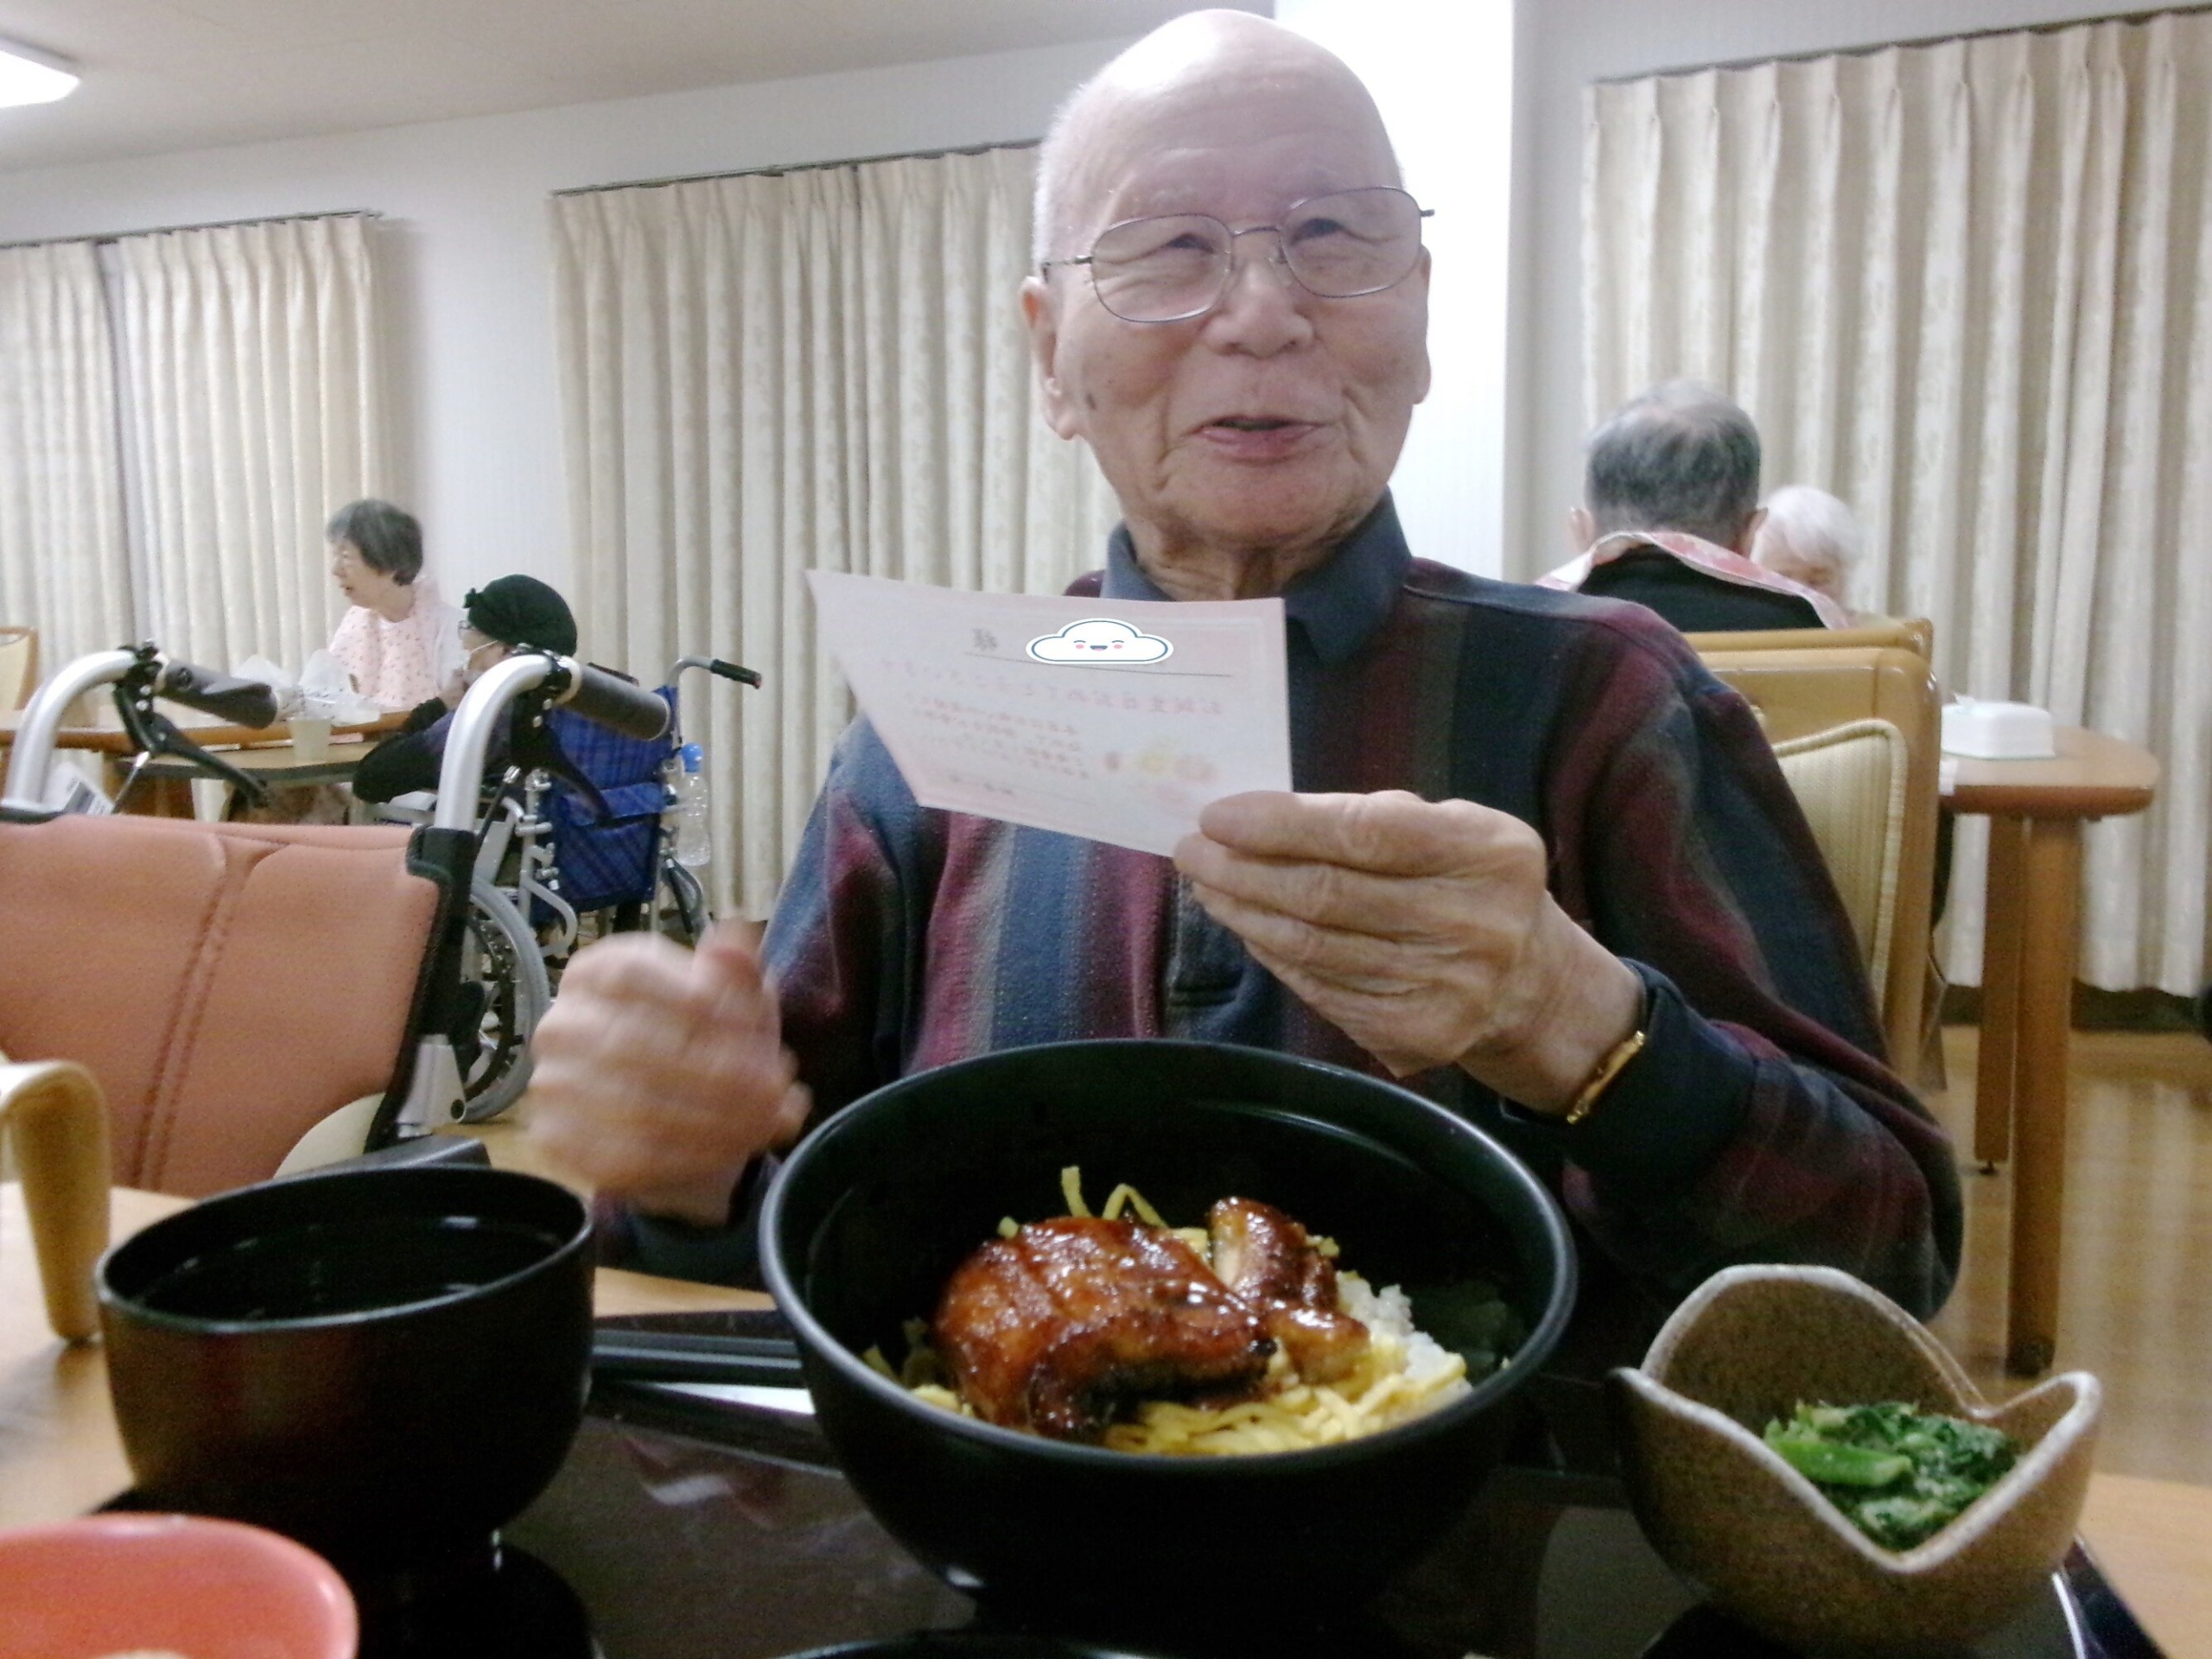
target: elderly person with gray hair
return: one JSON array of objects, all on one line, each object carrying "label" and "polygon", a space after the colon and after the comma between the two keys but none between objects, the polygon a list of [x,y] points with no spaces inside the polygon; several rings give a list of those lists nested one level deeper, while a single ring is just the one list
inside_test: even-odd
[{"label": "elderly person with gray hair", "polygon": [[434,583],[423,575],[422,527],[413,516],[390,502],[369,497],[339,508],[326,525],[330,573],[351,606],[330,640],[329,652],[347,671],[359,695],[386,710],[407,710],[457,687],[463,664],[460,612],[440,598]]},{"label": "elderly person with gray hair", "polygon": [[1821,594],[1848,610],[1853,577],[1861,556],[1864,537],[1850,506],[1836,497],[1810,486],[1792,485],[1776,491],[1769,499],[1751,552],[1754,560],[1776,574]]},{"label": "elderly person with gray hair", "polygon": [[1621,407],[1588,440],[1585,504],[1570,511],[1567,533],[1579,557],[1541,577],[1540,585],[1639,602],[1686,632],[1847,626],[1847,615],[1830,597],[1756,563],[1749,555],[1764,516],[1758,505],[1761,457],[1758,435],[1748,416],[1732,402],[1695,383],[1675,380],[1654,388]]},{"label": "elderly person with gray hair", "polygon": [[861,1095],[903,1075],[996,1048],[1084,1037],[1175,1036],[1273,1049],[1399,1078],[1500,1136],[1557,1190],[1586,1236],[1586,1271],[1649,1316],[1728,1262],[1796,1260],[1840,1265],[1925,1313],[1944,1300],[1958,1261],[1960,1196],[1946,1137],[1888,1069],[1857,950],[1803,823],[1750,713],[1661,622],[1632,607],[1490,581],[1414,556],[1387,492],[1414,405],[1427,391],[1427,252],[1375,105],[1345,65],[1306,38],[1247,13],[1185,15],[1120,56],[1070,101],[1039,157],[1039,264],[1020,291],[1050,423],[1091,447],[1124,517],[1080,594],[1162,602],[1280,595],[1286,609],[1294,789],[1214,802],[1172,859],[918,804],[865,719],[845,733],[760,952],[727,923],[691,953],[649,936],[615,938],[579,954],[537,1039],[531,1134],[611,1200],[609,1248],[656,1270],[731,1278],[750,1271],[752,1220],[775,1147]]}]

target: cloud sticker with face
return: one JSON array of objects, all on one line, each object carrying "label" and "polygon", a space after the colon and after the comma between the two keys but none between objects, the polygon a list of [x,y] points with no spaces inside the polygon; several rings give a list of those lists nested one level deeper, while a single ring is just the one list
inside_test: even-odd
[{"label": "cloud sticker with face", "polygon": [[1072,623],[1057,632],[1029,641],[1027,652],[1033,658],[1044,663],[1098,665],[1154,663],[1165,659],[1173,651],[1170,641],[1147,634],[1118,620],[1090,619]]}]

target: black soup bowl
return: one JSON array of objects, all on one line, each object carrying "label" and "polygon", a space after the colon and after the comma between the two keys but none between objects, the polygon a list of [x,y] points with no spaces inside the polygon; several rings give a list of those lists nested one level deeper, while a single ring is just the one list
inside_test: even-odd
[{"label": "black soup bowl", "polygon": [[[1503,1451],[1516,1395],[1557,1342],[1573,1305],[1576,1275],[1569,1231],[1555,1200],[1522,1165],[1473,1126],[1409,1090],[1332,1066],[1225,1045],[1131,1039],[1071,1042],[1000,1052],[902,1079],[844,1109],[799,1145],[767,1194],[760,1232],[766,1282],[794,1328],[818,1422],[852,1484],[887,1530],[956,1587],[1050,1611],[1082,1607],[1122,1618],[1230,1618],[1356,1605],[1451,1524]],[[1177,1458],[1052,1440],[958,1415],[916,1398],[861,1359],[872,1344],[894,1360],[906,1351],[901,1322],[931,1315],[947,1277],[1008,1216],[1025,1222],[1065,1213],[1059,1171],[1077,1164],[1093,1205],[1119,1182],[1133,1183],[1171,1224],[1198,1224],[1215,1200],[1233,1195],[1271,1203],[1340,1245],[1340,1262],[1377,1286],[1405,1286],[1419,1326],[1452,1348],[1455,1293],[1482,1279],[1499,1286],[1529,1331],[1510,1363],[1456,1402],[1369,1438],[1317,1449],[1252,1456]]]},{"label": "black soup bowl", "polygon": [[550,1481],[579,1426],[586,1392],[592,1314],[588,1217],[580,1199],[555,1184],[523,1174],[480,1167],[365,1170],[270,1183],[212,1198],[150,1226],[107,1254],[99,1270],[103,1329],[113,1403],[139,1503],[255,1523],[290,1535],[348,1568],[404,1567],[474,1556]]}]

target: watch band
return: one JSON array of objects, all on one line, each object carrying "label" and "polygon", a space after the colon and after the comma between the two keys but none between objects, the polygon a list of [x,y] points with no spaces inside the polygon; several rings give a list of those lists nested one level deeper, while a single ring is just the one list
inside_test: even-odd
[{"label": "watch band", "polygon": [[1649,1019],[1647,993],[1645,1007],[1640,1011],[1637,1027],[1605,1055],[1590,1077],[1571,1103],[1563,1119],[1570,1127],[1585,1121],[1625,1068],[1647,1046]]}]

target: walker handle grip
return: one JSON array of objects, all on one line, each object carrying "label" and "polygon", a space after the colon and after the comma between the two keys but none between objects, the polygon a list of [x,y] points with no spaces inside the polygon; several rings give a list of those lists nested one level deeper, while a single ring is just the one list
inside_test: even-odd
[{"label": "walker handle grip", "polygon": [[275,723],[278,704],[272,689],[261,682],[241,679],[174,659],[166,664],[155,687],[155,694],[248,728],[262,728]]}]

